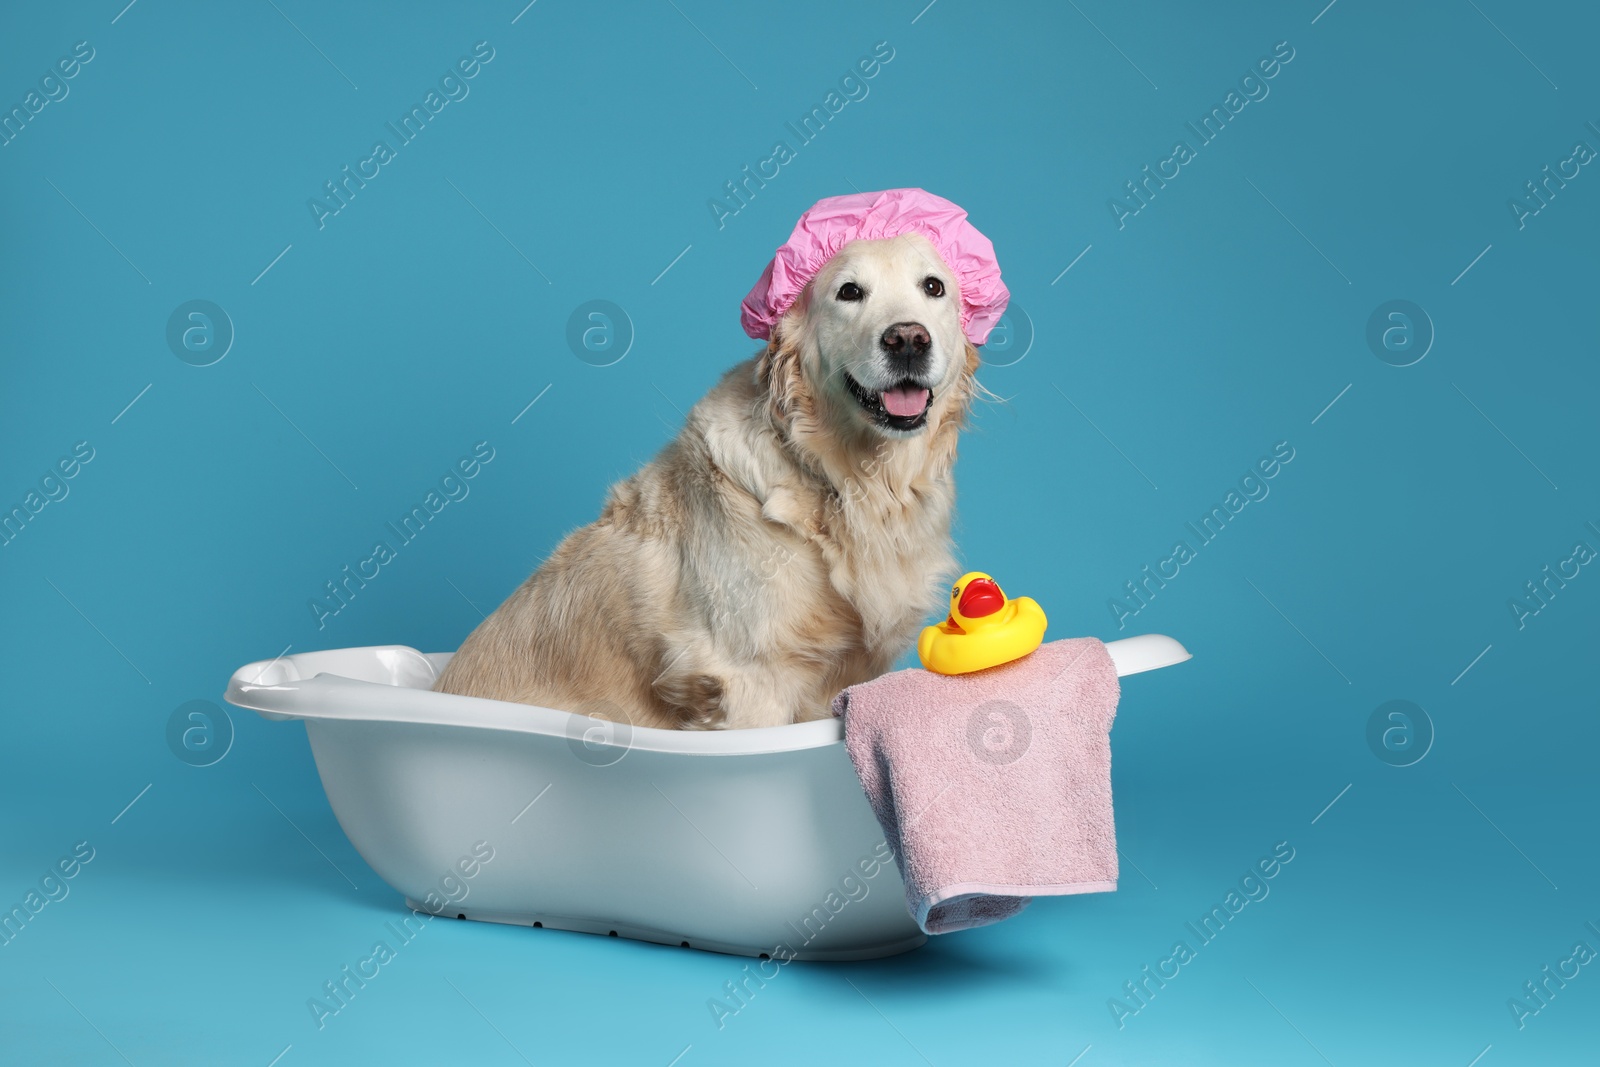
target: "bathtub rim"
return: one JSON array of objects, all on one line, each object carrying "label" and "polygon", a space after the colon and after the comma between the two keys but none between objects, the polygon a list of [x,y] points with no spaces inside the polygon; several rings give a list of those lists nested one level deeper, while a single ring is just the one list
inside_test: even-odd
[{"label": "bathtub rim", "polygon": [[[838,717],[773,727],[718,731],[686,731],[632,726],[541,706],[435,692],[427,688],[453,653],[423,653],[408,646],[384,645],[298,653],[245,664],[232,674],[223,699],[270,720],[346,720],[433,725],[545,735],[591,750],[609,748],[690,755],[731,756],[793,752],[843,743],[843,722]],[[1179,642],[1163,635],[1149,634],[1105,642],[1120,678],[1189,660],[1192,656]],[[388,681],[365,680],[338,673],[338,666],[371,675],[374,664],[391,677]]]}]

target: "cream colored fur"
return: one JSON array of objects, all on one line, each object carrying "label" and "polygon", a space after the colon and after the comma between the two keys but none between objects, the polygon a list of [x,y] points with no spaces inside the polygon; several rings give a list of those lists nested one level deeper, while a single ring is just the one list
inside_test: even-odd
[{"label": "cream colored fur", "polygon": [[[741,728],[771,726],[825,717],[838,690],[881,674],[910,646],[921,626],[944,607],[949,580],[956,574],[949,533],[956,441],[974,390],[978,355],[960,330],[957,280],[925,238],[911,235],[850,243],[832,258],[777,326],[765,352],[733,368],[690,412],[680,435],[638,473],[613,487],[598,521],[571,533],[533,575],[467,638],[435,686],[441,691],[540,705],[656,728]],[[874,424],[846,388],[841,371],[871,390],[894,384],[876,340],[888,325],[908,320],[925,324],[931,336],[933,399],[923,428],[901,433]],[[852,304],[834,298],[847,279],[863,286],[868,297]],[[930,273],[944,281],[947,292],[935,299],[920,287]]]}]

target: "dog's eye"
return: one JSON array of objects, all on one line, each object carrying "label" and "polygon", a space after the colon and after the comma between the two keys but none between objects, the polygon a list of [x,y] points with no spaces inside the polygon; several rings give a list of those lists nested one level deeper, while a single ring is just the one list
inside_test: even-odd
[{"label": "dog's eye", "polygon": [[838,300],[850,302],[862,300],[865,294],[863,290],[856,284],[852,282],[847,282],[842,285],[837,292],[836,296]]},{"label": "dog's eye", "polygon": [[938,278],[934,276],[927,276],[922,283],[922,289],[929,297],[940,297],[944,295],[945,291],[944,283]]}]

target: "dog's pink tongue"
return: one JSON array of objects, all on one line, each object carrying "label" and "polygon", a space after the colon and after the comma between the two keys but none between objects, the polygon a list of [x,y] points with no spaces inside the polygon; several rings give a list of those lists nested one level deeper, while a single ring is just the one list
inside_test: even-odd
[{"label": "dog's pink tongue", "polygon": [[891,415],[899,417],[913,417],[922,413],[927,406],[930,393],[928,388],[901,386],[882,392],[882,402],[886,411]]}]

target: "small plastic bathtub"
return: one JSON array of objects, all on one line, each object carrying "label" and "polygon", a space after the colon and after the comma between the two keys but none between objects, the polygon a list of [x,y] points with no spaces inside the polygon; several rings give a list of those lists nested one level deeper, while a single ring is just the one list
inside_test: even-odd
[{"label": "small plastic bathtub", "polygon": [[[638,728],[542,707],[432,692],[430,687],[452,653],[425,654],[402,645],[308,652],[249,664],[233,673],[225,699],[274,720],[303,720],[326,796],[342,828],[363,859],[416,910],[486,921],[582,932],[751,956],[770,954],[805,960],[859,960],[905,952],[926,941],[907,911],[902,882],[844,749],[841,721],[832,719],[771,728],[709,732]],[[1107,643],[1120,676],[1188,660],[1189,653],[1170,637],[1147,635]]]}]

